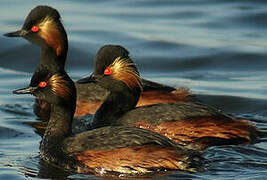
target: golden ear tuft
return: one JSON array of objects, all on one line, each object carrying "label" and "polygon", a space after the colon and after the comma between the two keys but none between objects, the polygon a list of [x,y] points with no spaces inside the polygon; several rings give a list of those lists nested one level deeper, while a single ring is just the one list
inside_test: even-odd
[{"label": "golden ear tuft", "polygon": [[42,20],[38,25],[39,28],[43,30],[41,31],[46,31],[52,27],[55,26],[55,23],[53,18],[49,16],[46,16],[46,17],[42,19]]},{"label": "golden ear tuft", "polygon": [[48,84],[51,86],[52,92],[63,98],[65,98],[71,95],[71,90],[69,89],[68,82],[65,81],[63,77],[57,74],[54,75],[49,79]]},{"label": "golden ear tuft", "polygon": [[113,63],[109,66],[108,67],[112,72],[110,76],[115,79],[119,80],[125,83],[128,87],[132,89],[135,88],[139,88],[142,92],[142,86],[140,77],[138,72],[134,63],[129,59],[118,57],[117,57]]},{"label": "golden ear tuft", "polygon": [[59,55],[61,54],[62,46],[61,34],[57,25],[57,24],[53,18],[49,16],[47,16],[39,23],[38,27],[40,28],[39,35],[45,40],[48,45],[52,47],[57,55]]}]

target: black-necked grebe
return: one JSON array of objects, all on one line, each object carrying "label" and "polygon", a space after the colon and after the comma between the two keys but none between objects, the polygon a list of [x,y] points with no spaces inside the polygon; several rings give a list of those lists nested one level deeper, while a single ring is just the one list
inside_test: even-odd
[{"label": "black-necked grebe", "polygon": [[[27,17],[21,30],[15,31],[17,32],[6,33],[5,36],[12,37],[23,37],[29,41],[40,46],[41,48],[41,63],[45,64],[49,63],[64,67],[68,49],[68,41],[66,32],[62,23],[60,15],[56,9],[48,6],[37,6],[31,11]],[[183,88],[177,90],[174,88],[143,79],[142,82],[144,90],[141,95],[140,101],[137,106],[142,106],[157,103],[181,101],[187,100],[187,98],[190,98],[190,94],[188,90]],[[108,91],[103,88],[92,83],[87,83],[85,84],[76,84],[77,92],[77,105],[75,117],[82,116],[88,114],[94,114],[97,109],[108,95]],[[96,57],[95,61],[100,62],[104,62],[112,60],[116,57],[128,58],[129,54],[127,50],[121,46],[111,45],[102,47]],[[41,117],[41,119],[48,119],[50,110],[50,106],[46,102],[36,99],[35,110],[37,115]],[[98,72],[99,68],[95,66],[95,73]],[[51,48],[54,52],[52,53],[46,50]],[[50,53],[50,59],[47,58],[47,53]]]},{"label": "black-necked grebe", "polygon": [[110,93],[95,115],[92,124],[92,128],[100,127],[108,125],[118,125],[133,126],[151,130],[159,133],[167,137],[180,144],[188,145],[188,147],[195,148],[204,149],[210,146],[219,145],[226,145],[247,143],[257,139],[260,134],[256,127],[247,120],[235,118],[218,111],[215,109],[206,105],[195,102],[181,102],[165,104],[158,104],[134,108],[137,102],[142,89],[141,82],[136,66],[129,57],[127,60],[119,57],[110,64],[101,64],[104,66],[104,70],[102,74],[98,74],[79,81],[81,83],[89,81],[95,81],[99,85],[108,89]]},{"label": "black-necked grebe", "polygon": [[194,151],[185,148],[176,144],[167,138],[155,132],[135,127],[115,126],[107,126],[95,129],[78,134],[72,136],[71,128],[76,102],[76,92],[74,83],[65,72],[64,69],[51,70],[49,67],[39,66],[32,78],[29,87],[14,91],[15,94],[32,94],[39,99],[47,101],[51,106],[50,118],[42,140],[40,146],[40,155],[41,159],[47,162],[66,169],[73,172],[82,173],[107,173],[140,174],[163,170],[175,170],[196,171],[201,161],[199,154]]}]

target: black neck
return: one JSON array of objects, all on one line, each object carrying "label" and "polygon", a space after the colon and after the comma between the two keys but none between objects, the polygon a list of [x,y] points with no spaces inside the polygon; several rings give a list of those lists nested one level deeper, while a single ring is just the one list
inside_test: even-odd
[{"label": "black neck", "polygon": [[59,56],[57,56],[55,50],[54,52],[53,48],[47,45],[45,45],[41,47],[41,62],[39,63],[43,64],[47,64],[61,66],[63,69],[65,65],[65,63],[67,52],[63,52],[63,54]]},{"label": "black neck", "polygon": [[135,108],[136,105],[138,101],[141,92],[128,89],[130,88],[126,88],[122,91],[114,92],[110,92],[110,93],[106,99],[97,111],[94,116],[92,124],[92,128],[101,127],[108,125],[121,125],[119,124],[118,123],[118,119],[121,117],[127,112]]},{"label": "black neck", "polygon": [[66,60],[63,60],[59,59],[59,58],[51,47],[47,46],[43,46],[41,49],[41,59],[40,64],[45,65],[59,67],[64,69],[65,61]]},{"label": "black neck", "polygon": [[62,48],[60,55],[58,55],[58,60],[62,62],[63,66],[65,65],[66,57],[67,59],[68,45],[68,39],[67,34],[62,24],[61,23],[57,26],[59,26],[59,30],[61,33],[61,47],[62,45],[61,50]]},{"label": "black neck", "polygon": [[75,111],[72,105],[72,107],[65,104],[58,105],[52,104],[51,105],[51,109],[50,118],[44,135],[41,143],[40,148],[41,157],[47,159],[45,158],[49,158],[49,161],[53,160],[53,157],[56,156],[61,153],[60,147],[63,140],[67,137],[71,135],[71,128],[73,117]]}]

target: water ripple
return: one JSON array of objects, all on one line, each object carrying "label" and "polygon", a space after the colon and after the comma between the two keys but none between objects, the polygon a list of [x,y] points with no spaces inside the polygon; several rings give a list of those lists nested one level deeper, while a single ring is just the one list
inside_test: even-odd
[{"label": "water ripple", "polygon": [[[120,44],[129,49],[131,56],[137,64],[142,75],[146,78],[177,87],[186,86],[202,101],[230,114],[247,119],[254,123],[262,130],[266,131],[267,113],[267,87],[266,82],[267,70],[266,35],[267,19],[267,0],[239,0],[235,1],[225,0],[179,0],[144,0],[130,1],[110,0],[90,1],[76,0],[60,1],[47,0],[46,4],[56,7],[60,12],[69,37],[69,50],[67,62],[67,70],[74,79],[87,75],[92,71],[94,55],[103,44]],[[40,137],[34,131],[33,124],[39,124],[32,111],[33,97],[12,95],[12,90],[28,86],[31,74],[39,62],[40,54],[39,48],[27,42],[21,38],[9,38],[1,36],[0,41],[2,45],[0,49],[0,113],[1,117],[0,136],[0,179],[50,178],[86,179],[100,179],[96,176],[70,175],[65,172],[55,170],[40,161],[39,152]],[[204,154],[207,167],[205,171],[192,174],[185,172],[172,172],[165,174],[156,174],[144,178],[175,179],[266,179],[267,157],[267,140],[265,135],[258,144],[252,145],[229,146],[210,148]],[[30,9],[40,3],[39,1],[2,0],[0,8],[1,14],[0,18],[1,34],[21,28],[23,21]]]}]

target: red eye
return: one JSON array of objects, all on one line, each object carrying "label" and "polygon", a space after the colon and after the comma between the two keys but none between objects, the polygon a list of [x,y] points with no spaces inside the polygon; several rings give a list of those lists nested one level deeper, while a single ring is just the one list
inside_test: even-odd
[{"label": "red eye", "polygon": [[47,85],[48,84],[44,81],[43,81],[39,83],[39,87],[46,87]]},{"label": "red eye", "polygon": [[34,32],[38,32],[39,31],[39,27],[37,26],[32,26],[31,31]]},{"label": "red eye", "polygon": [[112,72],[110,68],[106,68],[104,71],[105,76],[106,75],[108,75],[112,74]]}]

